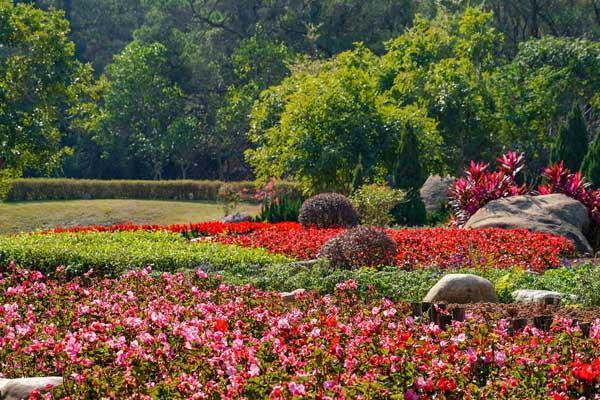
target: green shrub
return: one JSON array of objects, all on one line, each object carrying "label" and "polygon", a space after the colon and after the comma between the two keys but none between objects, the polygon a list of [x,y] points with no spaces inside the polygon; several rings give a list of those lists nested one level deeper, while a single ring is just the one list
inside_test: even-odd
[{"label": "green shrub", "polygon": [[306,200],[302,205],[299,212],[299,222],[305,226],[313,226],[321,228],[338,227],[349,227],[357,225],[358,221],[358,217],[350,201],[346,196],[336,193],[321,193]]},{"label": "green shrub", "polygon": [[405,195],[401,190],[393,189],[385,185],[375,184],[371,184],[363,186],[352,195],[351,200],[362,224],[382,227],[391,225],[394,219],[390,212],[404,199]]},{"label": "green shrub", "polygon": [[298,198],[293,198],[284,196],[273,198],[265,198],[262,203],[261,210],[257,220],[272,223],[288,221],[298,221],[299,212],[302,202],[302,200]]},{"label": "green shrub", "polygon": [[245,266],[263,266],[273,263],[290,262],[285,256],[272,255],[261,249],[254,249],[206,242],[190,243],[180,235],[166,232],[155,232],[138,231],[134,232],[57,234],[24,234],[13,236],[0,236],[0,264],[6,264],[12,260],[21,266],[46,272],[53,272],[57,266],[65,266],[71,275],[83,274],[92,268],[99,275],[116,276],[130,269],[141,268],[149,265],[158,271],[172,271],[185,268],[195,268],[202,266],[216,270]]},{"label": "green shrub", "polygon": [[[231,182],[192,180],[153,181],[145,180],[94,180],[28,178],[13,180],[6,200],[13,201],[77,200],[82,199],[141,199],[164,200],[217,201],[219,191],[224,185],[228,191],[239,193],[242,201],[253,201],[258,187],[254,182]],[[289,182],[277,182],[277,189],[300,194],[301,190],[297,184]]]},{"label": "green shrub", "polygon": [[359,226],[345,231],[330,239],[321,247],[318,257],[327,259],[333,268],[340,269],[352,269],[358,266],[375,267],[394,264],[397,248],[396,243],[382,230],[375,228],[363,226]]},{"label": "green shrub", "polygon": [[394,218],[394,222],[399,225],[406,226],[421,226],[427,223],[427,212],[424,203],[417,190],[410,190],[407,194],[404,200],[397,205],[392,211],[392,214]]},{"label": "green shrub", "polygon": [[[337,284],[351,279],[355,281],[361,294],[389,298],[395,301],[421,301],[432,286],[445,275],[451,273],[470,273],[482,276],[494,283],[501,302],[512,302],[511,294],[514,290],[525,289],[553,290],[566,294],[563,298],[563,304],[577,304],[585,306],[600,306],[600,266],[565,267],[546,271],[543,275],[531,273],[518,269],[510,270],[479,269],[443,270],[434,268],[412,271],[401,270],[396,267],[385,267],[378,270],[367,268],[352,270],[333,269],[326,260],[322,260],[315,265],[310,267],[279,264],[272,264],[264,267],[246,266],[237,266],[221,271],[224,281],[233,284],[251,284],[263,290],[290,291],[301,288],[323,294],[333,293]],[[576,296],[571,300],[570,295]]]}]

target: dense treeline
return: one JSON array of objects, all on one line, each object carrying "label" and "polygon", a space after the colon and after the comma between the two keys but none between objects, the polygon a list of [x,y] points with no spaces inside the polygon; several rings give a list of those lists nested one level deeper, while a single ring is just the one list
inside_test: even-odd
[{"label": "dense treeline", "polygon": [[408,136],[415,136],[422,172],[454,173],[470,158],[490,158],[504,148],[523,150],[540,165],[546,164],[559,131],[577,109],[590,141],[594,139],[600,102],[600,0],[460,1],[394,0],[275,0],[54,0],[16,1],[0,0],[0,170],[4,174],[90,178],[215,178],[233,180],[273,176],[295,177],[310,191],[334,188],[347,191],[360,170],[361,181],[384,179],[400,185],[403,165],[414,166],[399,159],[411,149],[400,149]]}]

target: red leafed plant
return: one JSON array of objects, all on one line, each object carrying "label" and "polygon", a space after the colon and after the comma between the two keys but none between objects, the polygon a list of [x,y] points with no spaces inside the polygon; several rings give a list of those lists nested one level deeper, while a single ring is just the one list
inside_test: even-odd
[{"label": "red leafed plant", "polygon": [[538,186],[537,191],[532,190],[525,184],[518,184],[517,179],[518,173],[523,170],[525,157],[523,153],[510,152],[496,159],[497,163],[496,171],[488,171],[489,164],[471,161],[469,166],[465,171],[465,176],[456,180],[449,190],[450,204],[454,214],[454,223],[458,226],[463,226],[475,212],[492,200],[524,194],[541,195],[560,193],[578,200],[587,207],[591,218],[595,223],[600,224],[600,191],[592,189],[580,172],[572,172],[561,162],[549,166],[541,173],[544,183]]},{"label": "red leafed plant", "polygon": [[497,159],[498,165],[495,171],[488,171],[489,164],[471,161],[469,166],[465,171],[465,176],[458,179],[450,188],[450,204],[453,210],[456,224],[462,227],[474,213],[490,201],[505,197],[513,196],[528,193],[526,185],[518,185],[516,178],[518,173],[523,169],[525,157],[523,153],[509,152]]}]

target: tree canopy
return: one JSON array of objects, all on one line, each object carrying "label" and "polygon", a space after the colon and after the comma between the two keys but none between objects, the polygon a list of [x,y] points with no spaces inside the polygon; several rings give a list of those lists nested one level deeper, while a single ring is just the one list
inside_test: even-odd
[{"label": "tree canopy", "polygon": [[559,131],[574,104],[579,104],[584,124],[590,133],[599,129],[600,86],[600,4],[595,0],[535,0],[517,3],[503,0],[408,1],[316,0],[305,2],[286,0],[93,0],[0,0],[2,16],[0,63],[0,162],[29,173],[101,178],[218,178],[226,180],[286,176],[301,180],[309,192],[326,189],[349,190],[358,168],[363,180],[393,180],[399,137],[410,129],[417,138],[424,173],[456,174],[470,158],[490,160],[502,150],[526,151],[533,171],[548,161]]}]

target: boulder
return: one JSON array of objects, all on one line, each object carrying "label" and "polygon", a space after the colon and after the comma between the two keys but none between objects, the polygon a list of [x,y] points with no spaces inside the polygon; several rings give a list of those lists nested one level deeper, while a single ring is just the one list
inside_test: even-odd
[{"label": "boulder", "polygon": [[49,391],[52,388],[63,384],[63,377],[35,377],[33,378],[4,379],[0,379],[0,399],[5,400],[17,400],[28,399],[31,392],[32,392],[36,389],[42,393]]},{"label": "boulder", "polygon": [[448,190],[451,184],[454,180],[454,178],[448,176],[446,177],[442,177],[438,175],[430,175],[427,179],[420,190],[420,195],[428,212],[432,212],[440,209],[443,205],[443,204],[448,202]]},{"label": "boulder", "polygon": [[479,276],[468,274],[447,274],[431,288],[423,300],[423,302],[434,303],[442,303],[440,302],[461,304],[474,303],[498,303],[498,299],[493,284],[489,281]]},{"label": "boulder", "polygon": [[570,239],[575,245],[576,250],[582,254],[592,254],[592,249],[584,235],[590,226],[590,221],[587,209],[582,203],[563,194],[551,194],[540,196],[532,196],[526,195],[510,197],[491,201],[479,210],[470,218],[465,227],[470,228],[490,228],[494,227],[511,229],[522,228],[532,231],[559,235]]},{"label": "boulder", "polygon": [[227,215],[220,221],[226,223],[231,223],[248,222],[253,220],[252,216],[246,213],[236,213],[235,214]]},{"label": "boulder", "polygon": [[562,298],[562,294],[558,292],[543,290],[517,290],[512,293],[512,295],[516,303],[530,303],[549,304],[560,305]]}]

